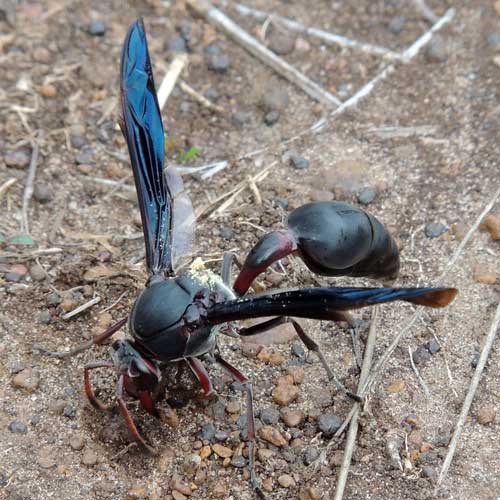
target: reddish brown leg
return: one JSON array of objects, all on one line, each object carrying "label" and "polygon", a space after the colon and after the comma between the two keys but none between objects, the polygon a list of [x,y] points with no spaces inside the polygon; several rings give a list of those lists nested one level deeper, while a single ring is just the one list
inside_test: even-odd
[{"label": "reddish brown leg", "polygon": [[128,428],[134,438],[144,450],[154,455],[158,454],[156,450],[148,444],[140,434],[134,422],[123,398],[124,396],[124,375],[122,374],[119,378],[116,391],[118,405]]},{"label": "reddish brown leg", "polygon": [[234,291],[239,295],[244,295],[248,290],[255,278],[264,271],[277,260],[281,259],[297,250],[297,244],[294,237],[290,232],[284,231],[277,231],[265,234],[252,249],[248,255],[236,280],[233,287]]},{"label": "reddish brown leg", "polygon": [[216,360],[221,366],[225,370],[237,381],[239,381],[245,387],[247,398],[246,417],[247,415],[247,430],[249,450],[249,464],[251,484],[257,494],[261,498],[266,498],[258,482],[255,470],[255,423],[253,397],[253,391],[251,382],[238,370],[226,361],[218,354],[215,355]]},{"label": "reddish brown leg", "polygon": [[99,345],[103,343],[126,324],[128,317],[122,319],[110,327],[101,334],[93,338],[87,342],[77,347],[67,351],[56,352],[47,350],[42,346],[37,346],[37,350],[46,355],[57,358],[63,358],[70,357],[77,354],[81,353],[95,345]]},{"label": "reddish brown leg", "polygon": [[209,376],[203,364],[198,358],[191,357],[186,359],[187,363],[199,381],[202,387],[203,394],[203,398],[209,399],[214,393],[213,385]]},{"label": "reddish brown leg", "polygon": [[99,361],[87,364],[84,368],[84,375],[85,391],[88,398],[91,404],[95,409],[103,411],[111,411],[113,407],[112,405],[107,405],[101,402],[95,395],[90,382],[89,371],[93,369],[102,368],[114,368],[114,364],[110,361]]},{"label": "reddish brown leg", "polygon": [[240,336],[252,336],[269,330],[279,325],[286,323],[291,323],[295,330],[299,339],[303,342],[307,349],[316,353],[327,374],[329,380],[332,381],[337,388],[356,401],[361,402],[361,398],[357,395],[351,392],[339,381],[330,367],[324,355],[319,346],[312,338],[307,335],[299,323],[292,318],[283,316],[271,319],[247,328],[243,328],[239,330]]}]

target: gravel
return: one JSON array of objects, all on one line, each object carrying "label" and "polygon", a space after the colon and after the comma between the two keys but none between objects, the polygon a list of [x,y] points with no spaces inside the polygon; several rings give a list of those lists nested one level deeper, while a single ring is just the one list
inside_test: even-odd
[{"label": "gravel", "polygon": [[26,424],[21,421],[17,420],[13,420],[9,425],[8,428],[10,432],[17,434],[27,434],[27,428]]}]

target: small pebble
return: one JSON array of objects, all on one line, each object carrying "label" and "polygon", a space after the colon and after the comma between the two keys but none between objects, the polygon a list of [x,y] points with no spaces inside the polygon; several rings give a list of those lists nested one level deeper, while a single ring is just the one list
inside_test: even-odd
[{"label": "small pebble", "polygon": [[75,434],[71,436],[69,443],[70,446],[73,450],[78,451],[82,450],[85,444],[85,438],[80,434]]},{"label": "small pebble", "polygon": [[490,405],[486,406],[482,406],[478,412],[477,418],[478,422],[482,425],[487,425],[495,422],[496,416],[496,411],[494,406]]},{"label": "small pebble", "polygon": [[104,36],[107,30],[107,27],[104,21],[100,20],[92,20],[89,25],[88,28],[88,33],[92,36]]},{"label": "small pebble", "polygon": [[7,167],[17,168],[18,169],[22,169],[26,168],[30,164],[31,158],[31,153],[27,150],[23,148],[13,151],[7,151],[4,156],[4,160]]},{"label": "small pebble", "polygon": [[45,325],[49,324],[52,320],[52,316],[49,310],[45,309],[38,314],[37,318],[37,322],[40,324]]},{"label": "small pebble", "polygon": [[286,90],[282,87],[275,83],[274,85],[266,89],[260,99],[260,105],[265,112],[276,111],[282,111],[288,106],[290,101],[289,96]]},{"label": "small pebble", "polygon": [[84,136],[80,135],[71,135],[70,138],[71,146],[76,149],[80,149],[84,147],[87,143],[86,139]]},{"label": "small pebble", "polygon": [[403,379],[396,379],[395,381],[390,384],[387,388],[387,392],[391,394],[395,394],[400,392],[403,391],[406,385]]},{"label": "small pebble", "polygon": [[203,425],[201,430],[198,435],[201,440],[203,440],[210,441],[214,439],[216,433],[216,429],[214,425],[212,423],[208,423]]},{"label": "small pebble", "polygon": [[481,224],[481,228],[486,230],[490,233],[491,237],[494,241],[500,241],[500,213],[490,214],[483,220]]},{"label": "small pebble", "polygon": [[222,430],[218,430],[215,434],[215,436],[214,437],[216,441],[223,442],[229,439],[229,435],[227,432]]},{"label": "small pebble", "polygon": [[125,496],[125,500],[144,500],[148,498],[148,494],[146,488],[143,488],[145,487],[139,485],[135,485],[128,490]]},{"label": "small pebble", "polygon": [[294,343],[293,343],[291,347],[291,351],[293,355],[300,359],[304,359],[305,357],[305,351],[303,345],[300,343],[296,342]]},{"label": "small pebble", "polygon": [[44,64],[49,64],[51,61],[51,54],[49,50],[43,47],[36,47],[33,53],[33,58],[36,62]]},{"label": "small pebble", "polygon": [[497,283],[500,279],[500,273],[495,270],[492,270],[481,264],[479,264],[473,267],[473,280],[478,283],[492,285]]},{"label": "small pebble", "polygon": [[271,126],[275,124],[279,121],[280,117],[280,112],[276,110],[274,110],[265,114],[264,118],[264,122],[267,126]]},{"label": "small pebble", "polygon": [[491,33],[487,38],[488,44],[492,47],[496,49],[500,48],[500,33]]},{"label": "small pebble", "polygon": [[292,476],[291,476],[287,474],[282,474],[278,479],[279,484],[283,487],[286,488],[295,487],[296,483]]},{"label": "small pebble", "polygon": [[245,458],[241,455],[234,455],[231,461],[231,465],[235,466],[233,467],[241,468],[245,467],[246,463],[247,463]]},{"label": "small pebble", "polygon": [[430,352],[427,349],[425,345],[420,345],[414,352],[413,350],[412,356],[413,360],[416,365],[423,365],[429,361],[431,356]]},{"label": "small pebble", "polygon": [[55,455],[52,449],[48,448],[42,448],[38,454],[38,463],[42,468],[47,469],[51,468],[56,466],[57,462],[56,463]]},{"label": "small pebble", "polygon": [[288,406],[292,402],[296,400],[298,396],[300,391],[299,387],[289,383],[283,382],[279,383],[277,387],[273,390],[272,395],[273,399],[278,405],[283,406]]},{"label": "small pebble", "polygon": [[275,428],[271,426],[262,426],[258,431],[260,437],[266,441],[278,447],[282,447],[288,445],[288,440]]},{"label": "small pebble", "polygon": [[448,231],[448,229],[444,224],[440,223],[428,223],[425,227],[424,231],[426,236],[431,239],[436,238]]},{"label": "small pebble", "polygon": [[277,196],[272,199],[273,203],[277,205],[286,210],[289,206],[289,202],[287,198]]},{"label": "small pebble", "polygon": [[83,453],[82,459],[81,460],[84,465],[91,466],[95,465],[98,461],[98,456],[96,452],[92,449],[91,448],[87,448]]},{"label": "small pebble", "polygon": [[219,73],[226,73],[230,66],[231,66],[231,62],[229,56],[223,52],[220,46],[212,42],[205,50],[205,59],[209,70]]},{"label": "small pebble", "polygon": [[180,492],[176,490],[172,490],[172,496],[174,500],[187,500],[187,497],[183,494]]},{"label": "small pebble", "polygon": [[440,351],[441,349],[440,345],[439,344],[435,339],[431,339],[430,341],[425,344],[425,348],[428,350],[431,355],[433,355]]},{"label": "small pebble", "polygon": [[282,418],[285,424],[289,427],[298,427],[304,420],[305,414],[300,410],[293,410],[287,409],[282,411]]},{"label": "small pebble", "polygon": [[74,419],[76,416],[76,408],[72,406],[68,405],[66,405],[63,410],[63,415],[66,417],[70,419]]},{"label": "small pebble", "polygon": [[281,31],[274,28],[269,35],[267,40],[268,44],[268,48],[278,55],[287,55],[294,51],[296,38],[288,31]]},{"label": "small pebble", "polygon": [[79,153],[75,156],[75,160],[76,164],[81,165],[88,164],[92,163],[94,154],[92,149],[90,148],[85,148],[78,152]]},{"label": "small pebble", "polygon": [[43,97],[52,98],[57,96],[57,89],[54,85],[50,84],[44,84],[39,87],[39,92]]},{"label": "small pebble", "polygon": [[296,156],[294,155],[290,157],[290,165],[294,168],[298,170],[303,170],[308,168],[309,166],[309,161],[303,157],[298,155]]},{"label": "small pebble", "polygon": [[363,205],[367,205],[373,202],[375,199],[377,195],[377,191],[375,188],[371,187],[365,187],[358,195],[358,201]]},{"label": "small pebble", "polygon": [[169,52],[176,53],[182,53],[187,52],[188,48],[186,42],[186,40],[181,36],[173,36],[168,40],[167,45],[167,49]]},{"label": "small pebble", "polygon": [[230,240],[233,239],[235,234],[233,229],[226,226],[222,226],[219,230],[220,237],[226,240]]},{"label": "small pebble", "polygon": [[12,384],[14,388],[26,390],[28,392],[32,392],[36,391],[39,386],[40,380],[38,373],[31,369],[25,369],[15,375],[15,376],[12,380]]},{"label": "small pebble", "polygon": [[313,447],[309,447],[305,449],[303,459],[304,464],[307,466],[311,465],[318,457],[319,456],[319,452],[317,448]]},{"label": "small pebble", "polygon": [[62,299],[60,295],[56,292],[52,292],[48,294],[47,299],[47,304],[50,306],[56,306],[61,303]]},{"label": "small pebble", "polygon": [[388,30],[393,34],[395,35],[399,35],[403,30],[406,22],[406,18],[402,16],[398,16],[393,18],[390,22],[388,26]]},{"label": "small pebble", "polygon": [[26,434],[27,432],[27,426],[23,422],[16,420],[14,420],[9,424],[8,428],[10,432],[18,434]]},{"label": "small pebble", "polygon": [[36,200],[40,203],[44,204],[50,202],[53,197],[53,192],[51,187],[45,184],[36,184],[34,187],[33,195]]},{"label": "small pebble", "polygon": [[436,475],[436,470],[434,467],[430,466],[425,466],[423,467],[422,468],[422,477],[429,478],[434,478]]},{"label": "small pebble", "polygon": [[260,411],[260,415],[259,417],[261,421],[264,425],[275,425],[279,422],[280,415],[279,411],[273,408],[265,408]]},{"label": "small pebble", "polygon": [[342,419],[335,415],[331,413],[325,413],[327,414],[322,414],[318,417],[317,422],[318,427],[325,437],[328,438],[332,437],[342,424]]},{"label": "small pebble", "polygon": [[12,271],[5,273],[4,276],[5,281],[13,283],[17,283],[21,281],[23,277],[22,275],[16,272]]},{"label": "small pebble", "polygon": [[43,268],[43,267],[38,264],[34,263],[36,264],[32,264],[29,268],[29,274],[32,280],[35,281],[42,281],[46,279],[46,274]]},{"label": "small pebble", "polygon": [[432,62],[441,62],[445,61],[448,57],[448,49],[446,40],[440,35],[434,35],[429,42],[427,46],[426,53],[428,60]]}]

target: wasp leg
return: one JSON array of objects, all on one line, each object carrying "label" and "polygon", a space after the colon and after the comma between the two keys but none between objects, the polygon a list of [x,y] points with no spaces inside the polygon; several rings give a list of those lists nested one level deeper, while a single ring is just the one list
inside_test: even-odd
[{"label": "wasp leg", "polygon": [[124,375],[122,374],[119,378],[116,391],[117,401],[121,412],[127,426],[132,435],[142,448],[148,452],[153,455],[157,455],[158,453],[153,447],[148,444],[140,434],[136,426],[128,409],[124,400]]},{"label": "wasp leg", "polygon": [[327,374],[329,380],[333,382],[338,389],[357,402],[361,402],[363,398],[351,392],[339,381],[328,364],[326,359],[318,344],[310,337],[305,332],[299,323],[292,318],[283,316],[281,317],[277,317],[249,327],[240,329],[239,332],[241,336],[250,336],[265,332],[277,326],[287,323],[291,323],[295,330],[299,338],[304,344],[308,350],[316,353]]},{"label": "wasp leg", "polygon": [[42,346],[37,346],[37,350],[43,354],[52,357],[59,358],[63,358],[70,357],[85,351],[95,345],[99,345],[103,343],[126,324],[128,317],[122,319],[113,325],[112,325],[102,333],[93,338],[87,342],[80,345],[70,350],[57,352],[58,351],[50,351],[46,349]]},{"label": "wasp leg", "polygon": [[114,405],[107,405],[102,402],[96,397],[91,385],[90,380],[89,371],[94,369],[101,368],[114,368],[114,364],[110,361],[98,361],[87,364],[84,368],[84,377],[85,391],[90,403],[95,409],[103,411],[111,411]]},{"label": "wasp leg", "polygon": [[202,387],[203,394],[203,398],[206,399],[210,398],[214,393],[212,382],[203,364],[198,358],[191,357],[186,359],[189,366],[199,381]]},{"label": "wasp leg", "polygon": [[217,353],[215,357],[218,364],[224,369],[237,381],[241,383],[245,389],[247,397],[247,405],[246,409],[247,417],[247,429],[249,452],[249,464],[251,484],[257,495],[261,498],[266,498],[258,482],[255,470],[255,422],[253,396],[253,390],[251,382],[238,370],[226,361]]}]

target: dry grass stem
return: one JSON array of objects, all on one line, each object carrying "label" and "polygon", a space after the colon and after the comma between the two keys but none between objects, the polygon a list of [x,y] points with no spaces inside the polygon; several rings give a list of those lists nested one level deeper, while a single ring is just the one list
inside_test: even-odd
[{"label": "dry grass stem", "polygon": [[483,348],[468,390],[449,445],[448,451],[442,466],[437,482],[437,486],[441,485],[446,476],[454,456],[461,434],[463,428],[482,375],[500,327],[500,302],[499,302],[488,334],[484,342]]},{"label": "dry grass stem", "polygon": [[308,95],[322,104],[326,107],[338,106],[342,103],[338,98],[318,85],[305,75],[293,67],[284,60],[268,49],[255,38],[250,35],[235,23],[221,11],[215,7],[207,0],[187,0],[187,4],[198,14],[205,18],[205,20],[216,28],[222,31],[228,36],[262,62],[269,66],[280,75],[300,88]]}]

